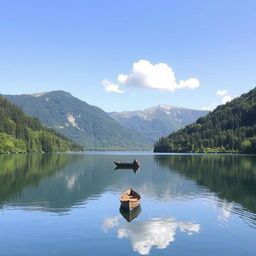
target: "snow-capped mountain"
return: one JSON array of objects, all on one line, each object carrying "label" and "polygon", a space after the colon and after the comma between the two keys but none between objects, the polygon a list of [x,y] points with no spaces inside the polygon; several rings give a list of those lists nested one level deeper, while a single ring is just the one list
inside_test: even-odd
[{"label": "snow-capped mountain", "polygon": [[135,111],[113,112],[109,113],[110,116],[114,118],[122,125],[128,128],[136,130],[141,132],[145,135],[150,137],[154,140],[171,133],[183,127],[196,121],[200,117],[206,115],[209,111],[191,109],[180,107],[173,106],[169,105],[158,105],[142,110]]}]

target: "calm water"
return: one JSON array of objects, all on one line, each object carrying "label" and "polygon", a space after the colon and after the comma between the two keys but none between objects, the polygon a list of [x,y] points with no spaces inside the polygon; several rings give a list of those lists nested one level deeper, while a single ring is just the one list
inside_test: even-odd
[{"label": "calm water", "polygon": [[[0,255],[27,255],[144,255],[211,255],[215,256],[256,255],[256,156],[210,155],[159,155],[130,153],[124,154],[103,154],[90,153],[86,154],[44,154],[22,155],[0,155]],[[131,186],[142,195],[140,215],[128,223],[119,210],[119,195]],[[122,161],[132,161],[136,158],[141,161],[142,167],[136,174],[131,170],[114,170],[113,160]]]}]

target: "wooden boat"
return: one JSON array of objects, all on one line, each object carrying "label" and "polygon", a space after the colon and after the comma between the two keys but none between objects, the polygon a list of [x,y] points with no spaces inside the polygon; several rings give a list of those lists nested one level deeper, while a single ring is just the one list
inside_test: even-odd
[{"label": "wooden boat", "polygon": [[121,214],[127,221],[127,222],[131,222],[133,220],[140,214],[141,210],[141,206],[139,205],[130,211],[127,210],[121,205],[119,210]]},{"label": "wooden boat", "polygon": [[139,206],[141,197],[137,192],[131,189],[130,189],[126,191],[120,196],[120,198],[121,206],[127,210],[130,211],[136,207]]},{"label": "wooden boat", "polygon": [[132,163],[118,162],[114,161],[114,163],[115,163],[117,167],[122,168],[130,168],[135,169],[133,168],[138,168],[140,167],[140,163],[136,160],[135,159]]}]

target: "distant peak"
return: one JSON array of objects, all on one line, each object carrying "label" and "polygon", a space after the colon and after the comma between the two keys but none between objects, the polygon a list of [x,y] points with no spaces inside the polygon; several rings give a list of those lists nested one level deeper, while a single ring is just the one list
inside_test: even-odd
[{"label": "distant peak", "polygon": [[167,110],[175,108],[178,108],[171,105],[164,104],[160,104],[156,106],[158,107],[156,108],[169,109]]},{"label": "distant peak", "polygon": [[171,105],[163,104],[161,104],[157,106],[158,108],[167,109],[186,109],[184,107],[180,107]]},{"label": "distant peak", "polygon": [[40,97],[48,93],[46,92],[39,92],[41,93],[28,94],[29,95],[35,97]]},{"label": "distant peak", "polygon": [[57,91],[43,92],[36,93],[30,94],[25,94],[27,95],[35,97],[39,97],[49,94],[47,95],[51,94],[49,95],[56,94],[54,95],[59,94],[68,96],[72,96],[70,93],[62,90],[55,90]]},{"label": "distant peak", "polygon": [[70,96],[72,95],[68,92],[63,90],[57,90],[55,91],[47,92],[47,94],[64,94]]},{"label": "distant peak", "polygon": [[178,107],[171,105],[163,104],[159,104],[159,105],[145,109],[144,111],[151,112],[153,112],[160,109],[161,110],[169,110],[167,111],[174,109],[186,109],[182,107]]}]

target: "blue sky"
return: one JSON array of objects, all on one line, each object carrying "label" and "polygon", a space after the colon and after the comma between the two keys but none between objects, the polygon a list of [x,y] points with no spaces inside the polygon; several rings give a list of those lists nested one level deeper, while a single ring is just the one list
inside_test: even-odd
[{"label": "blue sky", "polygon": [[[159,104],[167,104],[200,109],[214,106],[250,90],[256,86],[256,19],[255,15],[256,1],[203,0],[153,1],[135,0],[97,1],[33,0],[0,1],[0,94],[14,94],[31,93],[56,90],[64,90],[93,105],[97,105],[107,111],[116,111],[142,109]],[[126,74],[125,79],[118,80],[119,74]],[[192,84],[190,78],[196,79]],[[181,80],[186,81],[182,85]]]}]

